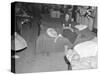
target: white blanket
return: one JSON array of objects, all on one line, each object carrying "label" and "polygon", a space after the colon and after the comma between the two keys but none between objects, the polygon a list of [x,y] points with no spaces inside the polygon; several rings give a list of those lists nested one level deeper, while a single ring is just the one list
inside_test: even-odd
[{"label": "white blanket", "polygon": [[94,40],[84,42],[76,45],[74,48],[75,51],[79,54],[81,58],[84,57],[95,56],[97,52],[97,42],[93,39]]},{"label": "white blanket", "polygon": [[76,45],[72,51],[71,49],[67,51],[69,52],[66,53],[66,55],[68,59],[71,63],[72,67],[72,69],[86,69],[97,68],[97,39],[96,36],[93,40],[87,41]]}]

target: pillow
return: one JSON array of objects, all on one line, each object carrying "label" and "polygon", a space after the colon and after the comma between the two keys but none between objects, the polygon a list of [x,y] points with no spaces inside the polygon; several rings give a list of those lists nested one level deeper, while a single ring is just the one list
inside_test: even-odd
[{"label": "pillow", "polygon": [[79,29],[77,30],[82,30],[87,28],[87,26],[85,25],[76,25],[75,28]]}]

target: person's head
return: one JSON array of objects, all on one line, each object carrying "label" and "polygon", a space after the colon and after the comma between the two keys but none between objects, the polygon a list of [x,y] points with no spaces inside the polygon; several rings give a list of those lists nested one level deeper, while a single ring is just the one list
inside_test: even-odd
[{"label": "person's head", "polygon": [[74,61],[79,61],[80,59],[80,55],[77,53],[73,54],[73,55],[71,60]]},{"label": "person's head", "polygon": [[70,15],[69,14],[65,14],[65,19],[67,22],[70,18]]},{"label": "person's head", "polygon": [[74,22],[74,18],[72,18],[71,21]]},{"label": "person's head", "polygon": [[79,61],[80,59],[80,55],[74,50],[68,50],[68,54],[70,58],[70,61]]}]

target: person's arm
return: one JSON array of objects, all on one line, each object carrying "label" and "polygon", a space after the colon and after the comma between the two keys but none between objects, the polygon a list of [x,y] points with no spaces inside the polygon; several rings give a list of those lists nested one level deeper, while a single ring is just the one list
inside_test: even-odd
[{"label": "person's arm", "polygon": [[79,35],[78,36],[74,44],[75,45],[79,43],[80,43],[91,40],[95,37],[95,34],[92,32],[86,29],[82,31],[77,31],[75,32]]}]

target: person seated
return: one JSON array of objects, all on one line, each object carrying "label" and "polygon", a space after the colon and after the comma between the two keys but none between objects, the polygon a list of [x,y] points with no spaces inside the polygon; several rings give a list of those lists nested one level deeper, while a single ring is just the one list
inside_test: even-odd
[{"label": "person seated", "polygon": [[68,39],[69,39],[69,41],[73,44],[74,43],[76,39],[78,34],[76,34],[75,29],[77,29],[73,26],[77,25],[76,21],[75,23],[72,17],[71,19],[71,16],[68,14],[66,14],[65,17],[65,19],[63,23],[62,34],[62,36]]}]

